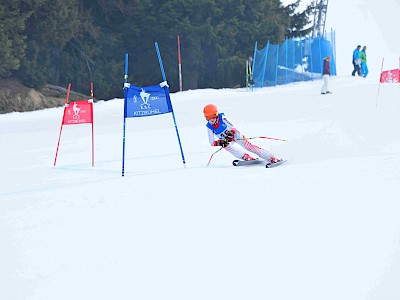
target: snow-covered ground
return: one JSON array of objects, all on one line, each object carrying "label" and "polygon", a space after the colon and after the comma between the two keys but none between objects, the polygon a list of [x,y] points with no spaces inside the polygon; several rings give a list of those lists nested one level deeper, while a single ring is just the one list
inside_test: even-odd
[{"label": "snow-covered ground", "polygon": [[[0,197],[1,273],[0,299],[317,299],[400,299],[400,255],[400,91],[396,85],[382,85],[378,99],[376,78],[366,79],[348,76],[331,79],[333,95],[320,95],[321,81],[260,89],[250,93],[243,90],[198,90],[171,94],[187,165],[183,167],[171,114],[146,118],[127,119],[125,176],[121,178],[123,99],[95,103],[95,166],[91,167],[90,125],[64,126],[56,169],[53,163],[63,108],[58,108],[32,112],[0,115],[1,166]],[[257,144],[290,161],[286,165],[267,170],[261,166],[233,167],[230,154],[222,150],[214,156],[209,167],[205,166],[215,149],[208,145],[202,109],[206,103],[216,103],[247,136],[268,136],[286,139],[290,141],[252,140]]]},{"label": "snow-covered ground", "polygon": [[[399,39],[393,34],[400,5],[396,0],[371,1],[347,1],[329,1],[327,24],[336,30],[338,76],[331,79],[331,95],[320,95],[322,80],[261,89],[249,92],[243,89],[199,90],[174,93],[171,97],[187,164],[183,166],[171,114],[139,119],[127,119],[125,177],[121,177],[122,153],[123,100],[100,101],[94,104],[95,124],[95,167],[91,166],[91,125],[64,126],[56,169],[53,165],[63,108],[0,115],[0,299],[11,300],[117,300],[126,299],[165,300],[210,299],[337,300],[399,300],[400,293],[400,87],[394,84],[382,85],[377,97],[381,58],[385,57],[385,70],[398,67]],[[289,162],[272,170],[260,166],[232,167],[233,157],[224,151],[215,154],[208,168],[207,163],[215,148],[209,147],[202,110],[207,103],[216,103],[247,137],[264,136],[287,139],[288,142],[259,139],[251,140]],[[351,77],[351,54],[357,44],[368,45],[369,78]]]}]

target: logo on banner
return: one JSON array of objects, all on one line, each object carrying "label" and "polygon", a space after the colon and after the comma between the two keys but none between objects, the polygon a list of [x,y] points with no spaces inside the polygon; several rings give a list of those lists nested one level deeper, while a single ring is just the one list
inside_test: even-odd
[{"label": "logo on banner", "polygon": [[73,118],[75,119],[79,119],[79,113],[81,109],[81,108],[78,107],[77,102],[74,102],[73,109],[74,114]]},{"label": "logo on banner", "polygon": [[390,71],[385,71],[381,73],[381,77],[380,82],[383,83],[399,83],[400,79],[400,70],[388,70]]},{"label": "logo on banner", "polygon": [[168,90],[158,85],[154,86],[138,87],[131,85],[127,88],[126,102],[125,117],[144,117],[168,113],[172,111],[172,106],[171,106],[169,97]]},{"label": "logo on banner", "polygon": [[72,120],[76,120],[77,122],[75,123],[79,123],[80,117],[81,119],[81,113],[82,115],[86,114],[87,111],[78,106],[77,102],[74,102],[72,109],[72,112],[71,110],[67,110],[67,113]]},{"label": "logo on banner", "polygon": [[74,101],[72,106],[67,104],[65,108],[65,111],[63,120],[63,124],[67,125],[72,124],[76,124],[91,123],[92,121],[92,104],[91,102],[83,101],[79,101],[78,105],[78,101]]},{"label": "logo on banner", "polygon": [[[140,105],[140,109],[144,110],[151,109],[151,105],[149,102],[149,100],[155,101],[159,99],[159,97],[157,96],[151,96],[151,94],[146,92],[142,87],[140,94],[139,94],[142,101],[142,102]],[[137,95],[134,95],[133,98],[134,103],[137,103],[138,99]]]},{"label": "logo on banner", "polygon": [[[160,114],[161,112],[159,108],[153,108],[152,110],[152,104],[148,102],[151,101],[157,101],[160,97],[156,95],[152,96],[152,94],[148,92],[146,92],[142,87],[139,95],[142,102],[139,105],[141,111],[135,111],[134,114],[136,116],[142,116],[149,115]],[[136,102],[140,101],[138,100],[139,96],[135,95],[133,97],[133,101],[135,104],[139,104]]]}]

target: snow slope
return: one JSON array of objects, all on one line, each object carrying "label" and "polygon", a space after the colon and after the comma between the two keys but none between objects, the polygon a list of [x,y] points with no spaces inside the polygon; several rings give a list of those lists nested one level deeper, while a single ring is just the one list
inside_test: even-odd
[{"label": "snow slope", "polygon": [[[125,178],[121,178],[123,99],[95,102],[95,166],[91,167],[90,125],[64,126],[57,166],[52,168],[63,110],[58,108],[32,112],[0,115],[0,238],[0,299],[25,300],[191,299],[364,300],[398,300],[400,296],[399,280],[400,276],[400,88],[395,85],[382,85],[377,98],[379,74],[383,56],[388,70],[397,67],[400,47],[393,31],[400,4],[396,0],[329,1],[327,27],[336,29],[338,76],[331,80],[332,95],[320,96],[321,80],[247,92],[243,89],[199,90],[176,93],[171,95],[187,164],[183,167],[171,114],[127,121]],[[208,168],[207,163],[215,149],[208,145],[202,107],[215,102],[248,137],[262,135],[290,140],[286,142],[257,139],[252,141],[277,155],[289,159],[288,164],[272,169],[255,166],[239,168],[231,165],[233,158],[223,150],[215,154]],[[351,54],[357,44],[367,45],[370,76],[366,79],[351,76]]]},{"label": "snow slope", "polygon": [[[126,176],[121,178],[123,99],[95,103],[95,167],[91,167],[90,125],[64,126],[57,166],[52,168],[63,109],[59,108],[25,113],[13,113],[0,116],[1,165],[0,198],[0,231],[2,238],[0,262],[1,299],[399,299],[398,279],[400,275],[400,190],[399,185],[400,169],[400,91],[395,85],[382,85],[379,100],[376,96],[378,85],[373,80],[347,76],[332,78],[332,95],[320,96],[321,81],[266,88],[250,92],[243,90],[198,90],[171,94],[187,164],[183,166],[171,115],[127,120]],[[216,150],[208,145],[202,107],[208,103],[216,103],[248,137],[263,135],[286,139],[290,141],[253,140],[256,144],[270,149],[274,154],[290,159],[286,165],[272,169],[256,166],[239,168],[231,165],[232,157],[224,151],[217,153],[207,168],[210,155]]]}]

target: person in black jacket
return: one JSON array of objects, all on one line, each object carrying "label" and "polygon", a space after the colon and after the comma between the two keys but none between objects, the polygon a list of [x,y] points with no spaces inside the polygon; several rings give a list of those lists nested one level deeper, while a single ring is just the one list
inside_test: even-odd
[{"label": "person in black jacket", "polygon": [[353,64],[354,69],[352,72],[352,76],[355,76],[356,72],[359,76],[363,76],[361,74],[361,70],[360,66],[361,64],[360,53],[361,45],[358,45],[356,49],[353,52],[352,62]]},{"label": "person in black jacket", "polygon": [[321,90],[321,94],[331,94],[331,92],[329,90],[329,79],[331,74],[330,65],[331,58],[332,57],[328,56],[323,59],[323,71],[322,75],[323,81],[323,85]]}]

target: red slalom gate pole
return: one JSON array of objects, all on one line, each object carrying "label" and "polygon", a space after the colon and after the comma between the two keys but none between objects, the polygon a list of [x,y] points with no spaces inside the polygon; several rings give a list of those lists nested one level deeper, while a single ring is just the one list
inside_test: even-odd
[{"label": "red slalom gate pole", "polygon": [[381,70],[380,74],[380,78],[378,86],[377,96],[376,103],[376,110],[378,106],[378,101],[379,97],[380,87],[382,80],[382,75],[384,60],[384,56],[382,59]]},{"label": "red slalom gate pole", "polygon": [[[60,130],[57,146],[56,151],[54,163],[54,167],[56,166],[56,162],[58,154],[58,153],[60,142],[62,132],[64,116],[65,112],[65,106],[64,109],[63,118],[62,120]],[[70,91],[71,87],[71,83],[69,83],[67,91],[65,105],[67,105],[69,100]]]},{"label": "red slalom gate pole", "polygon": [[92,138],[92,167],[94,167],[94,126],[93,109],[94,97],[93,86],[93,82],[91,82],[90,87],[90,97],[92,104],[91,116],[92,124],[91,122]]},{"label": "red slalom gate pole", "polygon": [[181,61],[180,44],[180,38],[178,34],[177,38],[178,50],[178,60],[179,76],[179,80],[180,90],[182,93],[182,72]]}]

